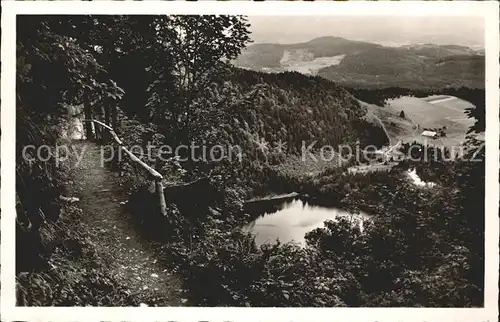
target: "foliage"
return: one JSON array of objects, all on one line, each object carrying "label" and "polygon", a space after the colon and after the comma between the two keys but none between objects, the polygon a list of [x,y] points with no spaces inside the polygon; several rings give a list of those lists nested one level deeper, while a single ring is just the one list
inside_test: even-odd
[{"label": "foliage", "polygon": [[[76,217],[81,216],[81,210],[73,206],[64,205],[65,218],[54,223],[44,223],[40,230],[40,238],[44,248],[39,255],[41,265],[33,271],[21,267],[16,279],[17,287],[17,304],[23,306],[113,306],[119,306],[138,305],[137,301],[126,288],[118,284],[114,277],[110,275],[106,268],[106,264],[103,259],[96,255],[96,246],[82,235],[73,227]],[[30,248],[26,247],[20,249],[18,244],[18,254],[22,252],[23,262]],[[26,238],[26,232],[18,231],[16,235],[19,241]]]},{"label": "foliage", "polygon": [[[316,254],[293,244],[264,246],[261,250],[256,248],[252,236],[237,230],[227,232],[221,228],[212,227],[201,243],[194,243],[187,247],[179,243],[175,248],[175,254],[171,260],[181,262],[181,273],[186,279],[191,296],[198,305],[211,306],[346,306],[338,294],[356,293],[356,284],[350,284],[349,277],[337,276],[333,268],[325,262],[318,262]],[[232,244],[226,241],[233,240]]]},{"label": "foliage", "polygon": [[192,115],[200,107],[193,103],[206,86],[221,75],[227,67],[227,61],[236,57],[249,40],[248,25],[244,17],[234,16],[167,16],[165,22],[157,25],[157,36],[165,53],[169,55],[166,61],[168,66],[160,59],[155,59],[149,68],[153,71],[154,79],[148,89],[151,96],[147,105],[156,116],[156,123],[168,128],[171,133],[181,142],[190,142],[190,131],[195,123],[192,119]]}]

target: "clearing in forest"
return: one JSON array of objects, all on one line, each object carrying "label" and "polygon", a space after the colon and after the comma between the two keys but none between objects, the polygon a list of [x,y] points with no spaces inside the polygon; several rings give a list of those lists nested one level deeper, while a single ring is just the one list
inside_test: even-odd
[{"label": "clearing in forest", "polygon": [[[389,100],[387,104],[383,107],[371,105],[368,109],[377,116],[383,123],[392,142],[396,142],[400,140],[404,142],[411,142],[415,141],[435,145],[451,147],[460,145],[465,139],[468,128],[473,125],[474,120],[467,117],[465,113],[466,108],[474,106],[471,103],[455,97],[449,96],[431,96],[426,98],[406,97]],[[446,136],[433,139],[421,135],[424,129],[437,129],[445,127]],[[405,117],[400,117],[401,111],[404,111]]]}]

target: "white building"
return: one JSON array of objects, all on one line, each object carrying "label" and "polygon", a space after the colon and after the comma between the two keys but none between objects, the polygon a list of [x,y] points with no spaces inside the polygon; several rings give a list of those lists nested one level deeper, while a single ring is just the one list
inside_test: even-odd
[{"label": "white building", "polygon": [[436,132],[432,131],[424,131],[420,134],[423,136],[429,137],[434,139],[438,137],[438,134]]}]

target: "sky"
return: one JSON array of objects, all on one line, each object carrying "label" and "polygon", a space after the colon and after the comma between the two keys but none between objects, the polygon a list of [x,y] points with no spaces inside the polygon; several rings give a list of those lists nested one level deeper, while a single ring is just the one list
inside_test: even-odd
[{"label": "sky", "polygon": [[429,42],[441,44],[478,45],[484,45],[484,23],[482,18],[474,17],[411,17],[379,16],[365,17],[355,16],[351,17],[345,16],[330,17],[320,16],[250,16],[248,18],[251,25],[252,37],[255,43],[292,43],[308,41],[316,37],[327,36],[335,36],[347,38],[353,40],[361,40],[375,42],[390,46],[410,43]]}]

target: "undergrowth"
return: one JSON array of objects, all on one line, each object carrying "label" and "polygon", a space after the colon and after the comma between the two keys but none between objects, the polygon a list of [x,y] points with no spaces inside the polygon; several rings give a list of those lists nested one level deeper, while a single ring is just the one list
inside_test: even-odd
[{"label": "undergrowth", "polygon": [[19,272],[16,278],[17,286],[17,301],[19,306],[123,306],[138,305],[138,300],[124,287],[120,286],[107,270],[108,260],[97,255],[95,245],[87,238],[78,233],[73,222],[82,216],[82,211],[78,207],[66,204],[62,206],[62,214],[57,222],[43,224],[40,230],[40,236],[44,251],[40,256],[43,264],[40,268],[32,271]]}]

